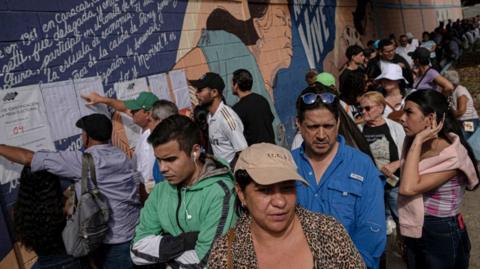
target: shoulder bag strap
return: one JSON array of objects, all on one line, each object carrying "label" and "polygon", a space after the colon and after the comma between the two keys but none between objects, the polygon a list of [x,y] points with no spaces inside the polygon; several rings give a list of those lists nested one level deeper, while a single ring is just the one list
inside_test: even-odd
[{"label": "shoulder bag strap", "polygon": [[414,89],[418,90],[418,87],[424,79],[427,73],[430,71],[431,67],[430,66],[422,76],[418,83],[415,85]]},{"label": "shoulder bag strap", "polygon": [[97,183],[95,169],[95,165],[93,159],[93,158],[90,153],[85,153],[83,154],[82,163],[82,167],[81,192],[82,194],[86,192],[88,187],[87,183],[88,181],[88,169],[90,173],[90,178],[93,184],[93,188],[97,188]]},{"label": "shoulder bag strap", "polygon": [[84,153],[82,157],[82,165],[81,184],[81,188],[80,193],[83,194],[87,191],[88,173],[87,168],[88,170],[89,157],[88,159],[89,154],[88,153]]},{"label": "shoulder bag strap", "polygon": [[227,269],[233,269],[233,244],[235,237],[235,228],[234,230],[233,228],[229,230],[227,236]]}]

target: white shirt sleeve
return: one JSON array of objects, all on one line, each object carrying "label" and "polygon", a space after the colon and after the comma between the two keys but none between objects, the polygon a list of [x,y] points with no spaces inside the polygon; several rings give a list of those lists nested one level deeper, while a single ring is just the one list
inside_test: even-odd
[{"label": "white shirt sleeve", "polygon": [[142,135],[135,149],[134,156],[136,162],[136,166],[137,170],[141,173],[144,179],[144,183],[153,180],[153,167],[155,159],[153,148],[147,141],[148,136],[150,135],[150,130],[146,130]]},{"label": "white shirt sleeve", "polygon": [[246,140],[243,133],[244,128],[242,123],[239,117],[232,109],[227,110],[228,114],[229,115],[225,115],[225,119],[227,123],[224,128],[224,133],[230,141],[233,148],[235,152],[239,152],[248,147]]}]

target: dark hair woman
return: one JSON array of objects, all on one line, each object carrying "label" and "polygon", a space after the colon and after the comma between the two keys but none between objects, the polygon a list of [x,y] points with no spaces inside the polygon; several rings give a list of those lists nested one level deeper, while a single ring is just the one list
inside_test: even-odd
[{"label": "dark hair woman", "polygon": [[29,167],[24,167],[21,174],[19,191],[14,213],[14,218],[16,237],[27,249],[32,250],[39,256],[37,262],[32,268],[40,269],[45,268],[88,268],[86,261],[67,255],[64,246],[62,236],[62,232],[66,222],[66,218],[64,212],[64,198],[58,177],[46,171],[41,171],[32,173]]},{"label": "dark hair woman", "polygon": [[459,124],[449,109],[447,98],[437,91],[416,91],[407,96],[403,114],[401,120],[406,136],[401,173],[398,202],[401,234],[405,237],[405,241],[407,248],[408,268],[468,268],[470,253],[470,243],[467,231],[460,212],[460,208],[463,201],[465,189],[473,190],[478,184],[479,174],[472,151],[462,135]]}]

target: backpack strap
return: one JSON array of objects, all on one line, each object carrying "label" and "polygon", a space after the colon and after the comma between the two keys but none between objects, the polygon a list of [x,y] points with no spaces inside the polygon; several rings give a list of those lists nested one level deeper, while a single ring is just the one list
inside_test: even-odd
[{"label": "backpack strap", "polygon": [[235,228],[234,230],[233,228],[229,230],[227,234],[227,269],[233,269],[233,243],[235,239]]},{"label": "backpack strap", "polygon": [[424,79],[430,70],[431,68],[430,66],[425,72],[420,79],[416,84],[414,87],[415,90],[418,90],[418,87]]}]

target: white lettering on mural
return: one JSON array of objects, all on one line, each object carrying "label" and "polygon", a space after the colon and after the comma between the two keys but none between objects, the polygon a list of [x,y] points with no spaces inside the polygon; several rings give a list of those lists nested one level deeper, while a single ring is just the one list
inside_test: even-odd
[{"label": "white lettering on mural", "polygon": [[[110,76],[115,72],[121,71],[120,80],[135,79],[139,74],[139,68],[149,70],[154,61],[155,54],[160,52],[171,42],[177,40],[176,31],[162,31],[164,9],[169,6],[174,8],[178,5],[176,0],[155,1],[151,0],[85,0],[67,11],[55,13],[49,20],[45,20],[38,28],[33,28],[27,32],[19,34],[19,41],[10,43],[0,48],[0,69],[2,74],[0,84],[4,89],[17,86],[31,79],[35,79],[35,83],[47,83],[70,78],[78,79],[89,75],[93,77],[92,70],[97,70],[95,74],[101,76],[104,84],[111,83]],[[131,56],[135,64],[127,60]],[[99,63],[103,65],[98,68]]]},{"label": "white lettering on mural", "polygon": [[305,0],[294,0],[294,15],[297,22],[299,34],[305,51],[310,68],[315,68],[322,60],[322,55],[325,49],[324,44],[329,38],[331,34],[326,23],[326,16],[324,12],[325,4],[324,0],[321,0],[319,4],[315,4],[309,3]]}]

